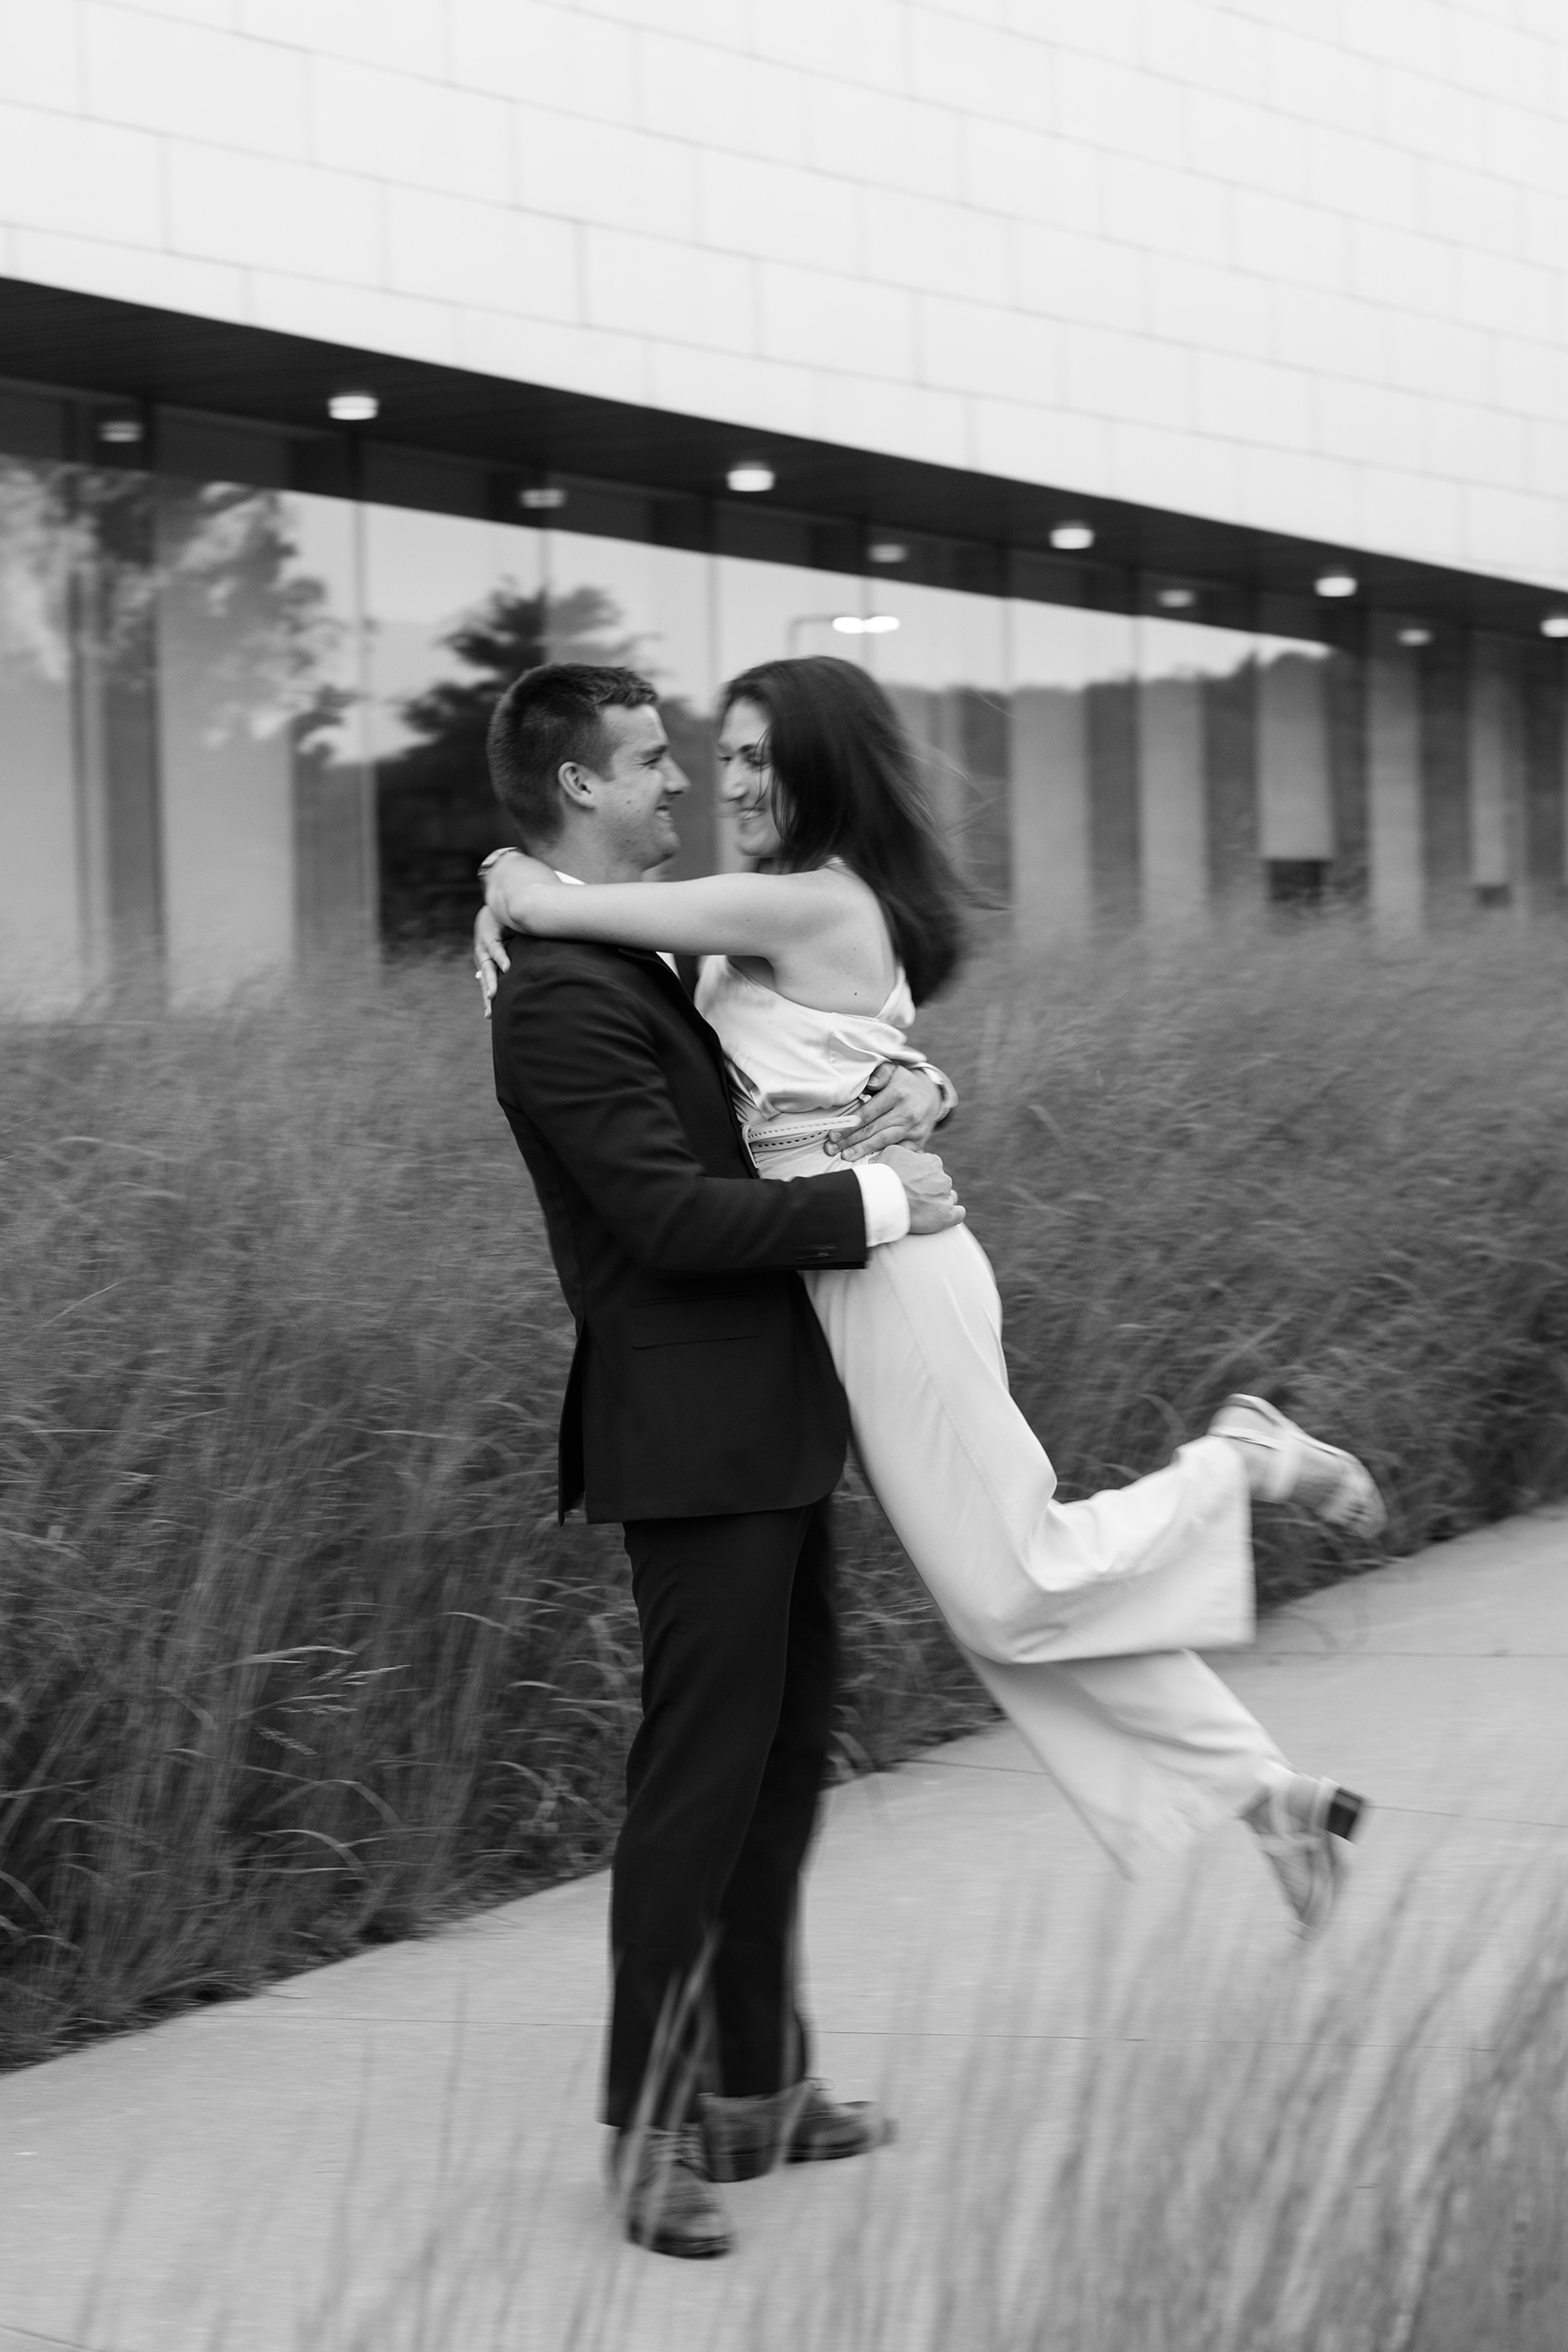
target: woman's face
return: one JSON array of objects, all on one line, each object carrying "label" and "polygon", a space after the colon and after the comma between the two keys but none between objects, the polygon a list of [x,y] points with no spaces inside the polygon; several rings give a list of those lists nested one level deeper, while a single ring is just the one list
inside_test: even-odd
[{"label": "woman's face", "polygon": [[731,704],[723,717],[717,744],[721,804],[735,825],[736,849],[747,862],[757,863],[777,854],[782,843],[773,812],[775,782],[768,753],[768,715],[757,703],[741,698]]}]

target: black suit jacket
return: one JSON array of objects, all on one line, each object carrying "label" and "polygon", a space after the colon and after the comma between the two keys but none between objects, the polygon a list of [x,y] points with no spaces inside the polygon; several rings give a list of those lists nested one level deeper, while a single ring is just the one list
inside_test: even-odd
[{"label": "black suit jacket", "polygon": [[757,1181],[732,1112],[720,1043],[668,967],[653,954],[579,942],[512,938],[491,1021],[497,1091],[543,1204],[554,1263],[578,1331],[561,1426],[559,1502],[562,1516],[583,1495],[591,1520],[706,1516],[797,1507],[830,1493],[843,1469],[847,1411],[818,1322],[793,1267],[861,1267],[867,1254],[860,1184],[851,1171],[791,1183]]}]

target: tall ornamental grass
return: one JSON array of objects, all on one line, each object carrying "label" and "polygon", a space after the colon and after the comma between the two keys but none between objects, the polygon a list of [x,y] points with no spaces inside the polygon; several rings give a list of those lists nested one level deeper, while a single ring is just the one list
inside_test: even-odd
[{"label": "tall ornamental grass", "polygon": [[[570,1340],[530,1191],[492,1095],[486,1037],[465,968],[445,963],[304,988],[286,1000],[151,1022],[125,1012],[0,1031],[0,2058],[11,2064],[590,1867],[608,1853],[637,1696],[636,1627],[615,1532],[553,1525],[554,1423]],[[925,1025],[964,1094],[946,1151],[1002,1280],[1016,1385],[1072,1494],[1150,1469],[1233,1387],[1263,1386],[1368,1458],[1392,1497],[1391,1548],[1403,1550],[1568,1490],[1568,1085],[1563,1050],[1568,957],[1554,932],[1461,935],[1383,959],[1354,930],[1310,927],[1182,948],[1131,944],[1018,971],[987,962]],[[845,1770],[889,1761],[988,1713],[868,1498],[851,1484],[842,1517],[847,1641],[841,1749]],[[1259,1545],[1265,1601],[1372,1563],[1367,1553],[1280,1514]]]}]

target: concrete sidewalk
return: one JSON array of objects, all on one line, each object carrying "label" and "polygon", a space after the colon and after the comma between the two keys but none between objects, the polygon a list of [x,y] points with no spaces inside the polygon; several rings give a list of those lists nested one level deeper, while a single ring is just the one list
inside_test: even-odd
[{"label": "concrete sidewalk", "polygon": [[[1505,1920],[1501,1890],[1536,1858],[1561,1859],[1568,1824],[1568,1513],[1524,1518],[1313,1597],[1270,1619],[1255,1650],[1215,1661],[1295,1761],[1367,1791],[1378,1806],[1341,1917],[1323,1947],[1304,1954],[1289,1936],[1272,1879],[1244,1831],[1222,1831],[1135,1888],[1125,1888],[1007,1730],[991,1731],[835,1793],[812,1874],[805,1937],[820,2069],[842,2091],[887,2097],[902,2124],[899,2144],[859,2165],[800,2169],[730,2192],[741,2249],[728,2262],[679,2265],[619,2247],[608,2221],[594,2107],[603,1994],[606,1883],[602,1876],[515,1903],[428,1941],[380,1950],[229,2005],[0,2081],[0,2347],[60,2344],[113,2352],[363,2347],[748,2347],[762,2341],[757,2312],[832,2261],[851,2277],[886,2257],[876,2215],[891,2203],[905,2244],[939,2239],[955,2201],[956,2136],[982,2076],[1037,2128],[1019,2164],[1045,2165],[1070,2126],[1070,2085],[1108,2046],[1213,2032],[1212,1975],[1224,1975],[1236,2035],[1279,2014],[1279,1987],[1333,1992],[1397,1894],[1435,1937],[1487,1914]],[[1153,2026],[1137,2003],[1152,1985],[1164,2003]],[[1491,1964],[1511,1956],[1500,1926]]]}]

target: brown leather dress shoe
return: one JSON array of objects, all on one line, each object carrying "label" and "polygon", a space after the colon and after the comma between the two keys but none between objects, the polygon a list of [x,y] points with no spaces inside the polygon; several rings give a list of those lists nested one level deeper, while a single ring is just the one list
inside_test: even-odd
[{"label": "brown leather dress shoe", "polygon": [[733,2240],[725,2215],[709,2178],[701,2135],[692,2125],[676,2130],[635,2125],[615,2143],[610,2159],[611,2178],[626,2235],[630,2242],[656,2252],[685,2259],[710,2259],[729,2252]]},{"label": "brown leather dress shoe", "polygon": [[711,2177],[721,2181],[737,2181],[761,2176],[780,2165],[836,2160],[858,2155],[893,2141],[896,2128],[880,2108],[871,2102],[838,2103],[823,2084],[810,2077],[778,2093],[738,2097],[705,2095],[700,2100],[701,2126]]}]

